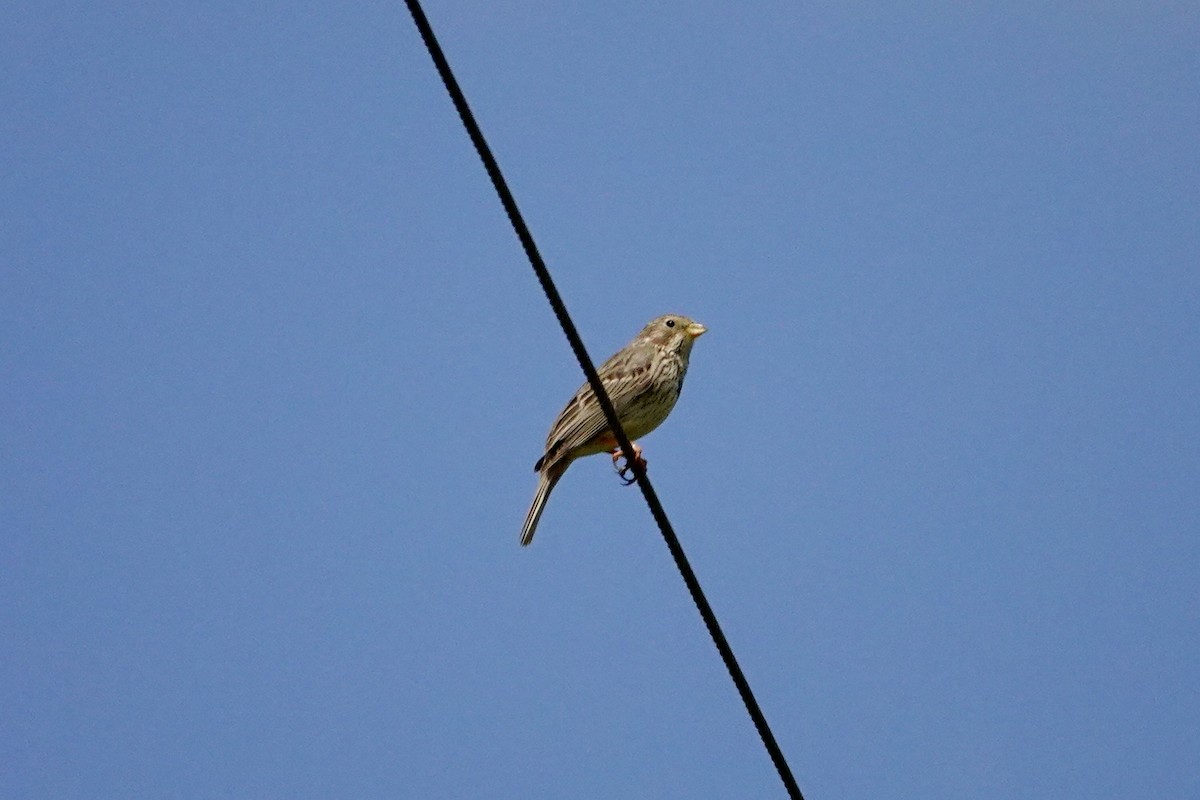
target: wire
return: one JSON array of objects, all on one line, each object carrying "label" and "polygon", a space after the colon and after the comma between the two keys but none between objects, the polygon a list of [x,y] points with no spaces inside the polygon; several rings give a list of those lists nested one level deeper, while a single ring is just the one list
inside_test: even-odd
[{"label": "wire", "polygon": [[441,48],[418,0],[405,0],[426,47],[494,187],[551,306],[592,389],[628,464],[632,469],[644,497],[696,605],[790,797],[803,800],[799,787],[724,634],[642,465],[637,458],[593,363],[541,256],[527,225]]}]

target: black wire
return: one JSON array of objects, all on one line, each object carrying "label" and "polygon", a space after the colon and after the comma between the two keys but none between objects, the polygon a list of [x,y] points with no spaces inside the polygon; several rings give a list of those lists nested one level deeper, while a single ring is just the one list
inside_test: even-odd
[{"label": "black wire", "polygon": [[507,184],[425,15],[418,0],[405,0],[407,6],[447,90],[496,191],[554,312],[581,366],[628,464],[632,469],[652,514],[716,646],[771,758],[790,797],[803,800],[803,796],[706,597],[643,467],[635,456],[631,443],[623,429],[602,383]]}]

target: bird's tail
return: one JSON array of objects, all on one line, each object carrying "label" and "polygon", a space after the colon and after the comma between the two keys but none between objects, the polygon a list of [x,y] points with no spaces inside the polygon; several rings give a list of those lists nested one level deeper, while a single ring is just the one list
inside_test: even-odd
[{"label": "bird's tail", "polygon": [[552,490],[562,476],[562,471],[550,469],[540,473],[536,493],[526,518],[520,541],[521,546],[528,546],[531,542],[549,496]]}]

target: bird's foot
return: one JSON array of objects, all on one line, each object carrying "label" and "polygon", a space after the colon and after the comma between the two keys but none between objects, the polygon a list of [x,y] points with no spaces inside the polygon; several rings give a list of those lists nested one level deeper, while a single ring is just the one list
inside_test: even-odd
[{"label": "bird's foot", "polygon": [[[623,484],[627,486],[636,482],[636,475],[632,473],[631,465],[627,463],[622,465],[621,461],[624,455],[619,445],[610,452],[612,458],[614,469],[619,476]],[[642,447],[635,442],[631,443],[634,453],[635,459],[635,463],[645,471],[647,464],[646,459],[642,456],[643,451]]]}]

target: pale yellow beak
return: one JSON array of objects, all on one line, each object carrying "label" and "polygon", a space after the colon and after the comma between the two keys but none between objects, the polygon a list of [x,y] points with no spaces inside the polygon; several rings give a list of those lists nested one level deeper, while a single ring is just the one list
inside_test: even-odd
[{"label": "pale yellow beak", "polygon": [[693,339],[698,337],[705,333],[707,329],[704,325],[697,322],[692,322],[687,326],[686,331]]}]

